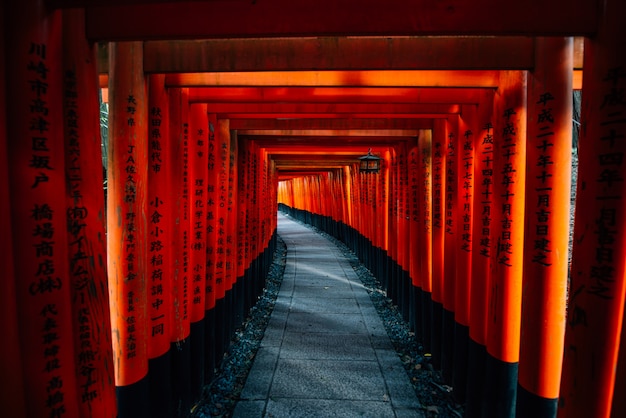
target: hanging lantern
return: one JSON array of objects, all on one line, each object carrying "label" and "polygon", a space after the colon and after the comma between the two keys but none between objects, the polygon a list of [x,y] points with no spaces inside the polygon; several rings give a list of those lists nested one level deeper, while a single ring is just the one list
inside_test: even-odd
[{"label": "hanging lantern", "polygon": [[371,148],[370,148],[367,155],[359,157],[360,163],[360,173],[379,173],[382,158],[376,156],[371,153]]}]

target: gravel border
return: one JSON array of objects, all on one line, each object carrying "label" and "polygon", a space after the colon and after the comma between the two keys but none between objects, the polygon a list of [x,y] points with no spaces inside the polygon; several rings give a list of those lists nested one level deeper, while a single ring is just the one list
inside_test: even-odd
[{"label": "gravel border", "polygon": [[[383,322],[388,335],[401,360],[418,397],[425,417],[456,418],[464,416],[462,407],[454,402],[451,387],[444,384],[441,373],[433,369],[427,356],[399,312],[378,281],[366,267],[362,265],[355,253],[342,242],[313,226],[302,222],[287,215],[290,219],[303,225],[333,242],[348,260],[362,282]],[[220,417],[231,417],[261,342],[281,285],[286,261],[286,247],[284,241],[278,235],[277,246],[264,291],[240,328],[236,331],[235,336],[213,381],[205,387],[202,400],[192,409],[192,417],[197,418]]]}]

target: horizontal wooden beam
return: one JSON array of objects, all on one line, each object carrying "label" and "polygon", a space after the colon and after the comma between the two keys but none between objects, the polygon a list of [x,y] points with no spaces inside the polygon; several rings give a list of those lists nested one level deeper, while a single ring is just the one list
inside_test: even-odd
[{"label": "horizontal wooden beam", "polygon": [[311,114],[333,114],[337,115],[346,114],[383,114],[387,115],[402,114],[450,114],[459,113],[460,105],[452,104],[400,103],[208,103],[204,101],[190,100],[190,103],[207,103],[207,109],[208,113],[243,114],[296,114],[300,113]]},{"label": "horizontal wooden beam", "polygon": [[[340,86],[351,87],[465,87],[488,88],[497,87],[498,79],[498,71],[461,70],[394,70],[356,71],[281,71],[201,73],[167,74],[165,81],[166,87],[245,86],[273,86],[286,87],[291,86],[314,87],[336,87]],[[101,86],[106,86],[106,76],[101,75]]]},{"label": "horizontal wooden beam", "polygon": [[158,41],[144,42],[144,68],[147,73],[235,72],[302,70],[306,71],[327,70],[490,70],[496,69],[525,70],[534,68],[534,40],[530,37],[394,37],[376,38],[333,37],[325,38],[236,39],[192,41]]},{"label": "horizontal wooden beam", "polygon": [[[550,36],[593,35],[597,30],[600,5],[599,0],[529,0],[514,2],[506,2],[499,0],[449,0],[443,1],[421,0],[320,0],[307,2],[288,0],[177,1],[169,3],[90,6],[90,0],[85,0],[77,6],[86,6],[86,27],[88,39],[96,40],[196,39],[319,36],[352,36],[479,35],[496,36],[509,35]],[[72,0],[73,6],[79,2]]]},{"label": "horizontal wooden beam", "polygon": [[238,131],[238,135],[243,135],[259,137],[266,136],[288,136],[293,137],[304,136],[313,137],[318,136],[337,137],[341,136],[346,137],[417,137],[419,134],[419,130],[395,129],[359,130],[335,130],[313,129],[290,129],[286,130],[242,130]]},{"label": "horizontal wooden beam", "polygon": [[372,129],[376,130],[389,129],[404,129],[408,130],[431,129],[433,124],[431,119],[398,119],[386,118],[364,119],[331,119],[323,118],[321,119],[234,119],[230,121],[230,129],[237,130],[242,132],[248,130],[297,130],[301,129],[306,130],[314,129],[325,130],[359,130]]},{"label": "horizontal wooden beam", "polygon": [[376,87],[205,87],[201,88],[189,88],[189,101],[195,103],[236,103],[240,102],[253,103],[385,103],[418,103],[445,104],[449,103],[462,104],[477,103],[482,93],[480,89],[466,88],[442,88]]},{"label": "horizontal wooden beam", "polygon": [[230,113],[217,112],[216,114],[218,119],[315,119],[373,119],[377,118],[386,119],[435,119],[446,118],[451,114],[456,114],[461,113],[461,106],[457,105],[436,105],[442,107],[438,109],[433,109],[433,113],[382,113],[378,112],[364,113],[312,113],[308,112],[280,113],[246,113],[241,111]]}]

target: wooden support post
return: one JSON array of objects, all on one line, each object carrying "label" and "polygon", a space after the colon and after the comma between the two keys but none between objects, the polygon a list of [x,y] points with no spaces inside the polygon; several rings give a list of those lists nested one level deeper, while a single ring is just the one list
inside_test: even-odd
[{"label": "wooden support post", "polygon": [[[17,280],[7,286],[9,291],[13,290],[17,306],[20,354],[23,360],[19,371],[13,368],[20,365],[19,360],[2,373],[14,370],[27,398],[27,416],[46,417],[62,414],[66,417],[79,417],[78,392],[75,371],[76,361],[72,325],[73,319],[66,216],[67,209],[63,129],[62,62],[62,39],[61,12],[46,13],[45,1],[36,0],[3,4],[5,16],[6,58],[5,76],[0,83],[6,83],[6,125],[7,151],[8,173],[8,199],[12,236],[3,235],[2,240],[9,239],[15,276],[9,274],[1,280]],[[14,406],[18,414],[22,411],[20,387],[9,390],[17,395]],[[4,376],[3,387],[16,386],[12,376]]]},{"label": "wooden support post", "polygon": [[472,234],[471,250],[472,254],[472,264],[470,296],[470,337],[468,354],[469,360],[466,413],[468,418],[481,417],[483,408],[486,363],[487,357],[487,312],[489,300],[489,291],[491,272],[491,255],[493,251],[492,239],[493,185],[494,131],[492,123],[493,92],[485,95],[478,105],[476,118],[472,120],[472,137],[474,148],[474,164],[473,171],[474,185],[473,192],[474,198],[472,203],[473,219],[471,226]]},{"label": "wooden support post", "polygon": [[445,379],[451,384],[455,368],[454,359],[456,349],[461,348],[456,345],[454,340],[455,332],[455,293],[457,264],[456,259],[457,252],[456,243],[457,236],[454,226],[457,221],[457,198],[456,194],[457,180],[457,152],[456,145],[458,134],[458,116],[454,115],[446,119],[446,126],[445,145],[443,153],[445,171],[441,174],[445,179],[445,187],[442,191],[442,213],[444,236],[444,250],[445,258],[443,268],[443,299],[442,336],[442,370]]},{"label": "wooden support post", "polygon": [[424,350],[432,355],[432,330],[433,308],[432,293],[433,289],[432,276],[433,260],[432,256],[433,252],[432,229],[432,131],[420,131],[418,140],[420,164],[420,172],[419,197],[422,216],[422,224],[421,231],[418,236],[420,241],[419,246],[421,250],[420,263],[420,269],[422,289],[422,323]]},{"label": "wooden support post", "polygon": [[523,268],[524,272],[523,284],[517,410],[517,417],[555,417],[557,410],[557,399],[559,393],[565,324],[568,271],[568,249],[570,216],[572,132],[572,82],[573,42],[572,38],[536,38],[536,68],[529,74],[528,97],[528,138],[527,155],[525,253]]},{"label": "wooden support post", "polygon": [[419,342],[423,337],[423,330],[421,320],[421,303],[422,293],[420,276],[420,243],[419,238],[421,223],[419,193],[419,148],[417,138],[410,140],[408,148],[408,162],[409,212],[410,241],[409,248],[409,272],[411,280],[410,303],[410,327],[414,332]]},{"label": "wooden support post", "polygon": [[[16,280],[13,257],[11,216],[9,187],[10,183],[8,167],[8,153],[6,108],[5,57],[5,34],[3,29],[0,33],[0,249],[0,265],[4,266],[4,273],[0,279],[0,327],[3,331],[5,341],[0,346],[0,368],[7,376],[11,376],[11,384],[4,384],[4,390],[0,391],[0,409],[10,416],[21,418],[26,418],[26,406],[24,388],[24,379],[22,365],[22,358],[20,346],[16,285]],[[0,26],[6,27],[4,10],[6,6],[3,2],[0,6]]]},{"label": "wooden support post", "polygon": [[215,272],[214,274],[215,284],[216,311],[215,315],[216,349],[215,354],[216,358],[222,358],[229,342],[227,335],[230,320],[226,297],[227,286],[225,280],[225,245],[227,230],[227,214],[228,171],[230,143],[230,136],[227,123],[222,120],[218,120],[215,131],[216,143],[217,147],[216,164],[218,167],[218,176],[216,185],[217,195],[215,215],[217,221],[215,238]]},{"label": "wooden support post", "polygon": [[111,43],[109,47],[110,61],[109,93],[110,105],[107,180],[107,244],[111,309],[111,323],[114,337],[113,344],[118,402],[118,412],[120,416],[148,416],[149,412],[144,406],[148,404],[147,301],[146,275],[147,267],[147,221],[144,215],[147,211],[147,170],[148,166],[147,119],[147,101],[142,63],[142,42]]},{"label": "wooden support post", "polygon": [[205,381],[210,381],[214,375],[217,364],[217,360],[215,347],[217,343],[216,326],[216,287],[215,276],[217,255],[216,251],[217,239],[217,203],[218,197],[217,186],[219,171],[219,167],[217,163],[218,153],[218,145],[215,132],[217,121],[216,114],[208,114],[207,157],[206,212],[206,251],[205,314]]},{"label": "wooden support post", "polygon": [[205,338],[204,331],[205,327],[204,320],[206,289],[206,223],[208,168],[208,122],[206,104],[190,104],[189,109],[189,143],[190,203],[189,207],[190,229],[190,296],[191,362],[192,366],[191,381],[192,396],[196,399],[200,398],[204,381]]},{"label": "wooden support post", "polygon": [[399,261],[400,269],[399,273],[400,283],[399,295],[398,300],[402,315],[405,321],[409,321],[410,292],[411,284],[409,272],[409,244],[411,239],[410,232],[408,200],[409,191],[408,180],[408,163],[407,146],[406,142],[399,143],[399,181],[400,193],[399,224],[401,240],[399,251]]},{"label": "wooden support post", "polygon": [[563,370],[559,404],[559,417],[599,417],[620,416],[611,412],[612,398],[624,396],[614,391],[622,326],[626,288],[626,240],[626,232],[625,165],[623,159],[626,148],[626,111],[623,93],[626,88],[626,57],[623,53],[626,39],[626,26],[623,19],[626,13],[626,6],[623,2],[611,0],[603,3],[598,33],[592,38],[585,38],[582,110],[582,125],[579,149],[578,181],[568,313],[565,338]]},{"label": "wooden support post", "polygon": [[470,299],[472,284],[472,240],[473,204],[475,190],[474,179],[474,135],[473,131],[476,127],[477,105],[468,105],[463,107],[462,117],[458,119],[459,126],[456,141],[456,180],[457,212],[456,221],[453,226],[456,231],[456,271],[454,292],[455,302],[455,342],[453,382],[455,400],[460,403],[465,403],[467,391],[468,377],[469,332],[471,307]]},{"label": "wooden support post", "polygon": [[[232,313],[233,321],[231,325],[231,338],[234,334],[236,329],[243,321],[243,299],[240,294],[237,272],[237,244],[238,214],[237,206],[238,200],[237,189],[238,180],[237,159],[238,151],[237,147],[238,143],[236,131],[229,130],[230,139],[229,160],[228,205],[228,226],[226,238],[226,258],[225,263],[226,277],[230,287],[232,302]],[[225,123],[230,123],[226,119]]]},{"label": "wooden support post", "polygon": [[190,330],[189,297],[189,165],[188,157],[189,151],[188,108],[187,89],[169,89],[169,123],[170,151],[167,155],[167,162],[171,168],[170,196],[174,204],[168,224],[172,231],[172,261],[173,265],[171,322],[172,326],[171,338],[172,376],[172,400],[174,412],[173,416],[180,417],[186,415],[191,408],[190,385],[190,344],[189,340]]},{"label": "wooden support post", "polygon": [[493,223],[491,239],[492,274],[491,278],[488,317],[486,398],[488,415],[502,417],[515,417],[515,407],[519,353],[524,231],[524,210],[526,154],[526,76],[524,72],[505,71],[501,73],[499,90],[496,94],[494,118],[495,117],[492,209],[491,216]]},{"label": "wooden support post", "polygon": [[67,226],[69,237],[68,255],[72,293],[74,326],[79,407],[82,417],[109,417],[117,414],[111,333],[106,257],[105,210],[103,187],[102,146],[100,132],[100,117],[95,49],[80,34],[84,33],[84,10],[66,10],[63,14],[63,44],[64,48],[63,76],[63,103],[65,134],[66,177],[69,187],[68,193]]},{"label": "wooden support post", "polygon": [[442,119],[434,120],[432,147],[432,244],[432,300],[433,304],[432,339],[432,346],[433,364],[436,369],[442,368],[442,348],[443,314],[444,266],[444,260],[445,224],[444,216],[445,170],[445,163],[444,158],[446,150],[446,144],[448,131],[446,121]]},{"label": "wooden support post", "polygon": [[148,232],[148,265],[146,283],[148,291],[148,346],[151,417],[171,417],[173,413],[171,399],[172,390],[171,383],[171,367],[170,344],[172,332],[172,293],[173,285],[172,240],[173,230],[170,220],[174,211],[176,200],[171,184],[172,172],[170,162],[171,142],[169,133],[169,100],[164,83],[164,75],[151,75],[148,79],[149,92],[148,97],[148,210],[147,214]]}]

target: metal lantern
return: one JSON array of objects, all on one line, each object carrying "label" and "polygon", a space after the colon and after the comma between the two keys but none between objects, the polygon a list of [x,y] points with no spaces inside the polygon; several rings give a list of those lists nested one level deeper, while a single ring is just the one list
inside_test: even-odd
[{"label": "metal lantern", "polygon": [[359,157],[360,163],[360,173],[378,173],[380,169],[381,163],[382,158],[376,156],[371,153],[371,147],[365,156]]}]

